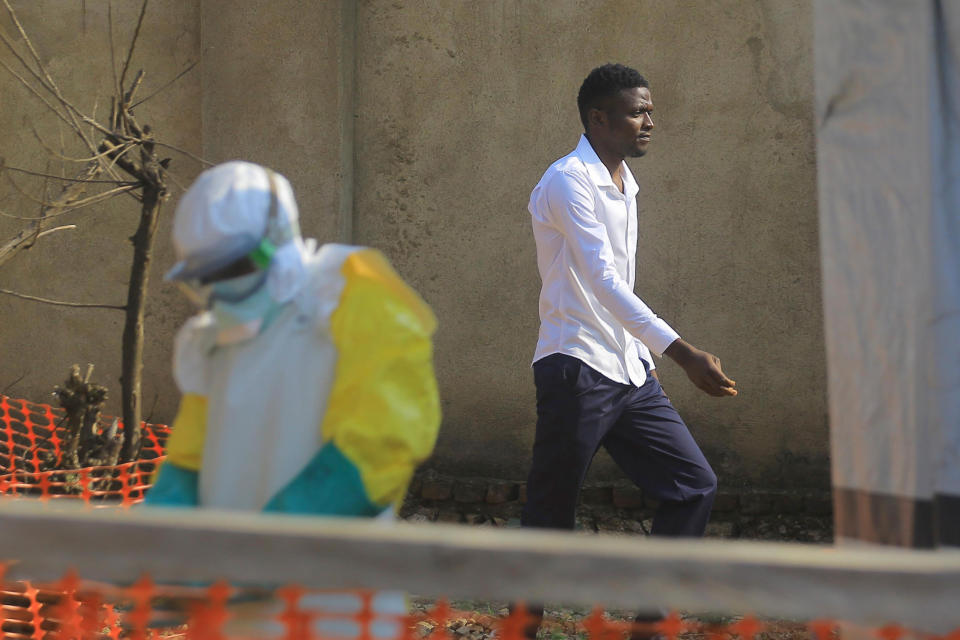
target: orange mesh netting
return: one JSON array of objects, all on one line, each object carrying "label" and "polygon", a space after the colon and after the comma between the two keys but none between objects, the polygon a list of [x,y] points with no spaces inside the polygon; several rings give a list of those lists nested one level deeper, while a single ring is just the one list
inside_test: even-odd
[{"label": "orange mesh netting", "polygon": [[[386,613],[376,608],[374,591],[336,592],[309,590],[292,585],[276,589],[237,588],[221,581],[209,586],[157,585],[147,575],[128,587],[83,581],[71,571],[55,584],[8,583],[2,579],[8,566],[0,561],[0,628],[3,640],[149,640],[160,639],[209,640],[245,640],[255,638],[298,640],[345,637],[367,640],[487,640],[524,640],[524,630],[532,620],[521,605],[511,613],[498,616],[454,609],[444,599],[415,606],[410,613]],[[128,464],[56,472],[44,468],[60,456],[66,430],[58,425],[64,413],[49,406],[0,396],[0,496],[79,499],[94,507],[128,507],[142,500],[157,462],[162,461],[169,427],[144,424],[142,459]],[[804,623],[763,621],[748,616],[726,624],[710,624],[672,614],[659,623],[638,623],[609,616],[599,606],[589,615],[577,618],[549,616],[543,621],[541,637],[598,640],[620,640],[637,631],[642,635],[658,634],[666,640],[800,640],[834,640],[840,636],[840,623],[829,619]],[[844,628],[878,640],[960,640],[960,629],[942,636],[913,631],[895,624],[874,628],[844,624]],[[317,598],[333,594],[352,597],[356,605],[341,611],[317,606]]]},{"label": "orange mesh netting", "polygon": [[41,499],[62,498],[80,499],[93,506],[131,505],[142,501],[157,462],[164,458],[164,446],[170,429],[164,425],[143,424],[141,459],[120,465],[69,470],[49,470],[61,456],[63,444],[67,438],[66,427],[62,425],[63,411],[46,405],[0,396],[0,496],[8,495],[37,497]]},{"label": "orange mesh netting", "polygon": [[[314,608],[305,603],[313,596],[332,593],[289,586],[271,591],[259,590],[253,600],[263,615],[258,620],[242,609],[252,601],[241,597],[245,592],[220,581],[208,587],[158,586],[145,576],[127,588],[84,582],[71,572],[57,583],[39,588],[23,582],[0,589],[0,600],[7,615],[2,627],[4,640],[99,640],[179,638],[186,640],[245,640],[249,638],[275,638],[279,640],[319,640],[323,638],[358,638],[364,640],[486,640],[522,640],[531,618],[521,606],[508,615],[497,616],[453,609],[445,599],[433,602],[418,612],[400,614],[377,611],[374,592],[335,592],[352,598],[358,604],[352,610],[340,612]],[[621,640],[636,632],[645,635],[660,634],[664,640],[834,640],[843,636],[839,621],[817,620],[805,623],[769,621],[746,616],[724,624],[706,623],[672,613],[658,623],[641,623],[612,618],[599,607],[576,621],[544,620],[542,637],[549,639]],[[874,628],[843,623],[843,630],[854,632],[858,638],[872,637],[878,640],[960,640],[960,628],[944,636],[914,631],[894,624]],[[341,624],[340,631],[324,631],[324,623]]]}]

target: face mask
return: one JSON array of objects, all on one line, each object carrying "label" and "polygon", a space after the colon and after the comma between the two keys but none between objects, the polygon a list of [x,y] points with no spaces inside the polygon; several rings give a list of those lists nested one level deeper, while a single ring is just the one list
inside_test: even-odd
[{"label": "face mask", "polygon": [[266,270],[258,270],[251,273],[237,277],[218,281],[211,284],[210,301],[215,304],[219,302],[231,304],[240,303],[251,297],[261,289],[266,289],[262,285],[266,282],[267,274]]},{"label": "face mask", "polygon": [[266,271],[258,271],[247,275],[213,283],[210,297],[212,304],[210,308],[218,328],[217,345],[233,344],[254,338],[265,329],[281,306],[270,295],[269,288],[265,286]]}]

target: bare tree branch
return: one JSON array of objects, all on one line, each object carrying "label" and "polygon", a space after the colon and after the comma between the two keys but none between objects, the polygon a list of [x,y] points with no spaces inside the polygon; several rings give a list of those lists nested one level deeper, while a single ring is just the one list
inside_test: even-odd
[{"label": "bare tree branch", "polygon": [[[50,201],[39,199],[30,194],[23,189],[8,175],[7,178],[10,183],[21,195],[34,203],[50,209],[59,209],[66,206],[71,207],[71,211],[105,201],[115,196],[142,187],[141,183],[128,183],[123,186],[117,187],[80,200],[64,200]],[[59,211],[56,213],[32,219],[37,220],[64,215],[67,211]],[[5,214],[9,217],[15,217],[11,214]]]},{"label": "bare tree branch", "polygon": [[[0,39],[10,52],[17,60],[42,87],[48,91],[52,91],[44,79],[26,60],[19,52],[15,45],[3,31],[0,31]],[[8,12],[13,9],[8,6]],[[16,21],[14,16],[15,23]]]},{"label": "bare tree branch", "polygon": [[185,192],[186,188],[177,177],[176,175],[169,171],[169,169],[164,172],[165,176],[169,177],[174,184],[182,191],[180,192]]},{"label": "bare tree branch", "polygon": [[[112,148],[116,150],[116,155],[112,152],[107,155],[111,161],[129,174],[141,180],[146,181],[146,177],[142,174],[142,169],[132,161],[123,157],[126,150],[120,153],[120,147],[115,146]],[[109,135],[108,139],[101,143],[101,149],[110,149],[117,137]]]},{"label": "bare tree branch", "polygon": [[[117,195],[142,187],[141,183],[132,183],[102,192],[84,199],[78,200],[68,203],[72,209],[78,209],[105,201]],[[58,207],[63,205],[51,205]]]},{"label": "bare tree branch", "polygon": [[69,126],[75,126],[57,109],[31,84],[0,58],[0,66],[3,66],[5,70],[13,76],[27,89],[65,123]]},{"label": "bare tree branch", "polygon": [[13,9],[8,0],[2,0],[11,19],[18,31],[37,68],[36,72],[28,65],[16,51],[5,35],[0,36],[11,51],[41,84],[67,109],[67,113],[74,121],[74,128],[89,146],[93,145],[86,138],[72,114],[85,118],[83,114],[73,105],[63,97],[57,85],[47,70]]},{"label": "bare tree branch", "polygon": [[0,210],[0,216],[11,219],[19,220],[24,221],[36,221],[40,219],[40,218],[29,216],[24,216],[13,214],[3,210]]},{"label": "bare tree branch", "polygon": [[[69,116],[71,112],[86,120],[88,124],[101,126],[93,122],[71,103],[64,98],[59,88],[46,68],[23,27],[8,0],[2,0],[11,19],[21,36],[39,72],[44,77],[40,79],[36,72],[27,64],[23,63],[41,82],[46,89],[55,96],[58,100],[67,110]],[[23,62],[11,44],[6,43],[13,53]],[[79,124],[75,123],[77,129],[82,137],[86,140],[80,129]],[[7,42],[6,36],[2,38]],[[88,140],[88,145],[93,145]]]},{"label": "bare tree branch", "polygon": [[[131,115],[130,108],[130,102],[141,86],[146,73],[142,70],[139,70],[134,79],[128,92],[123,97],[124,110],[129,117]],[[139,131],[135,134],[139,137],[142,135]]]},{"label": "bare tree branch", "polygon": [[[107,129],[84,114],[71,103],[64,98],[56,84],[44,66],[31,41],[10,4],[9,0],[2,0],[10,17],[24,41],[36,65],[46,81],[41,83],[58,101],[66,110],[66,115],[71,119],[68,123],[88,148],[91,153],[96,153],[96,149],[92,141],[86,136],[77,120],[78,117],[88,124],[105,133],[110,133]],[[105,170],[116,178],[118,177],[112,168],[104,167]],[[35,72],[28,65],[28,69],[36,76]],[[7,42],[5,36],[3,41]]]},{"label": "bare tree branch", "polygon": [[[49,214],[38,220],[34,220],[28,228],[22,230],[0,246],[0,266],[21,251],[31,248],[36,240],[43,231],[45,226],[51,224],[51,219],[63,213],[59,212],[55,214]],[[84,192],[86,185],[82,183],[68,183],[63,189],[56,202],[61,203],[73,201]],[[101,163],[91,162],[78,177],[96,178],[102,170]]]},{"label": "bare tree branch", "polygon": [[206,166],[214,166],[215,163],[209,161],[197,156],[194,154],[179,147],[166,143],[156,141],[153,143],[157,146],[167,148],[180,153]]},{"label": "bare tree branch", "polygon": [[195,61],[191,63],[175,77],[157,90],[130,106],[130,109],[135,108],[161,93],[174,84],[198,65],[200,61]]},{"label": "bare tree branch", "polygon": [[[115,95],[120,95],[122,91],[117,72],[114,39],[114,34],[112,12],[112,0],[108,0],[108,26],[110,57],[110,64],[113,80]],[[111,126],[115,127],[117,123],[111,122]]]},{"label": "bare tree branch", "polygon": [[[98,107],[99,105],[99,96],[96,96],[94,102],[91,115],[92,119],[96,121]],[[96,131],[95,129],[91,127],[91,135],[95,135]]]},{"label": "bare tree branch", "polygon": [[121,373],[122,409],[124,424],[124,441],[120,457],[124,462],[137,459],[142,444],[140,426],[142,413],[141,390],[143,362],[145,297],[147,293],[154,238],[158,227],[160,207],[168,195],[162,179],[163,174],[153,154],[153,145],[148,143],[142,147],[145,172],[152,180],[144,185],[140,223],[132,238],[134,249],[134,257],[129,278],[126,315],[122,341],[122,362]]},{"label": "bare tree branch", "polygon": [[[0,66],[2,66],[12,75],[27,89],[32,93],[46,106],[63,122],[69,126],[78,136],[86,142],[86,139],[76,123],[71,121],[50,103],[46,99],[39,91],[2,60],[0,60]],[[104,168],[112,175],[114,175],[117,181],[121,181],[119,174],[118,175],[110,164]],[[47,151],[54,155],[62,155],[50,150],[48,146],[44,144],[34,130],[35,134]],[[100,155],[94,155],[90,160],[99,160]],[[95,148],[90,150],[95,153]]]},{"label": "bare tree branch", "polygon": [[28,372],[24,372],[15,380],[4,387],[0,394],[6,395],[10,389],[11,389],[17,384],[23,380],[28,374]]},{"label": "bare tree branch", "polygon": [[140,13],[138,19],[131,41],[127,56],[121,73],[119,85],[122,90],[127,71],[132,58],[146,11],[148,3],[148,0],[143,0]]},{"label": "bare tree branch", "polygon": [[[109,167],[113,173],[114,166],[118,166],[125,171],[131,176],[139,180],[147,180],[150,178],[142,176],[139,166],[123,157],[138,146],[142,142],[132,138],[124,138],[130,141],[124,143],[119,146],[114,146],[120,137],[112,135],[105,140],[101,141],[99,148],[110,161]],[[142,203],[142,197],[134,190],[126,193],[132,198]],[[118,179],[118,183],[123,181]]]},{"label": "bare tree branch", "polygon": [[62,301],[39,297],[20,293],[2,288],[0,288],[0,293],[27,300],[39,302],[52,305],[79,308],[94,308],[120,310],[126,311],[126,307],[121,305],[116,305],[89,303],[82,303]]},{"label": "bare tree branch", "polygon": [[[36,97],[63,122],[67,124],[84,142],[89,144],[76,124],[70,120],[57,109],[34,87],[2,60],[0,60],[0,66],[2,66]],[[97,161],[106,172],[114,176],[116,180],[120,180],[120,176],[116,172],[112,164],[108,165],[103,164],[102,156],[98,155],[94,155],[92,159]],[[96,153],[96,148],[90,148],[91,152]]]},{"label": "bare tree branch", "polygon": [[145,74],[143,70],[137,72],[128,92],[123,95],[121,104],[121,108],[123,117],[122,119],[126,129],[131,132],[138,138],[144,138],[144,133],[143,128],[139,125],[134,116],[129,105],[134,96],[142,84]]},{"label": "bare tree branch", "polygon": [[[59,205],[55,202],[47,203],[51,209],[57,208],[56,213],[48,213],[41,217],[35,217],[21,216],[0,210],[0,216],[18,220],[35,222],[57,218],[74,212],[106,201],[124,193],[132,193],[129,191],[124,191],[119,189],[108,193],[104,192],[105,197],[100,197],[94,196],[81,201],[81,204]],[[3,248],[0,246],[0,258],[3,256]],[[131,189],[137,189],[140,185],[129,188]],[[141,199],[137,197],[136,199],[139,203]],[[0,259],[0,265],[4,261]]]},{"label": "bare tree branch", "polygon": [[[51,178],[56,179],[61,179],[61,177],[53,176],[50,172],[50,159],[48,158],[45,170],[43,177],[44,179],[42,191],[43,197],[45,200],[49,198],[49,184]],[[40,216],[45,215],[45,211],[41,208]]]},{"label": "bare tree branch", "polygon": [[[39,200],[18,185],[9,174],[4,171],[0,171],[0,173],[4,174],[11,185],[21,196],[36,204],[47,205],[43,200]],[[0,167],[1,170],[5,167]]]},{"label": "bare tree branch", "polygon": [[23,39],[26,46],[39,70],[49,84],[47,88],[53,90],[56,86],[49,74],[45,69],[38,54],[33,46],[32,42],[27,35],[15,12],[10,4],[8,0],[3,0],[4,4],[13,23]]},{"label": "bare tree branch", "polygon": [[[102,180],[70,178],[53,175],[48,173],[38,172],[11,166],[4,164],[3,159],[0,157],[0,171],[7,170],[33,176],[70,182],[82,182],[88,184],[110,184],[127,186],[130,185],[138,185],[140,182],[128,181]],[[95,160],[97,158],[92,158],[87,161]]]},{"label": "bare tree branch", "polygon": [[[49,178],[45,177],[41,193],[44,200],[49,199]],[[39,217],[44,218],[51,207],[41,204],[39,211]],[[34,244],[41,234],[41,228],[38,223],[36,230],[36,232],[31,242]],[[49,159],[46,167],[46,171],[49,172]]]},{"label": "bare tree branch", "polygon": [[[61,177],[66,177],[66,165],[64,160],[62,159],[65,154],[65,145],[63,131],[62,127],[58,121],[57,126],[57,130],[60,147],[59,145],[60,152],[52,157],[61,156],[57,159],[60,160],[60,173]],[[33,126],[31,121],[31,128],[36,136],[39,137],[38,133]]]},{"label": "bare tree branch", "polygon": [[82,121],[101,133],[104,134],[110,133],[110,130],[90,117],[85,115],[70,103],[65,101],[65,103]]},{"label": "bare tree branch", "polygon": [[[109,155],[110,151],[104,151],[91,156],[80,158],[70,157],[54,150],[42,139],[42,137],[33,125],[31,124],[32,133],[37,141],[48,154],[62,161],[84,163],[94,162]],[[131,147],[134,143],[124,143]],[[114,180],[109,182],[118,182]],[[63,144],[61,139],[61,146]]]},{"label": "bare tree branch", "polygon": [[47,230],[37,234],[36,238],[40,238],[60,231],[69,230],[75,230],[78,226],[71,224],[69,225],[64,225]]}]

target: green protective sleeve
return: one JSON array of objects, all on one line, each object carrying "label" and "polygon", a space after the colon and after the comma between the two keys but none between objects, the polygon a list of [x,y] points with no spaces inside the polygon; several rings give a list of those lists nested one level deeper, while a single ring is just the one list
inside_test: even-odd
[{"label": "green protective sleeve", "polygon": [[186,469],[170,463],[166,463],[161,466],[154,484],[147,492],[144,502],[146,506],[183,507],[194,506],[198,505],[198,472]]},{"label": "green protective sleeve", "polygon": [[374,504],[368,497],[359,472],[354,464],[347,459],[333,443],[327,443],[292,481],[275,495],[263,509],[268,512],[279,512],[320,515],[370,517],[380,514],[386,507]]}]

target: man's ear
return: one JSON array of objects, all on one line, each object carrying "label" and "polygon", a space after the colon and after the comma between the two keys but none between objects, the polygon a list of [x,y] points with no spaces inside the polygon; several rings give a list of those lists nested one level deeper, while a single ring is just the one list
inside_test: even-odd
[{"label": "man's ear", "polygon": [[593,107],[588,110],[587,119],[589,124],[598,127],[604,127],[607,123],[607,115],[605,111],[599,108]]}]

